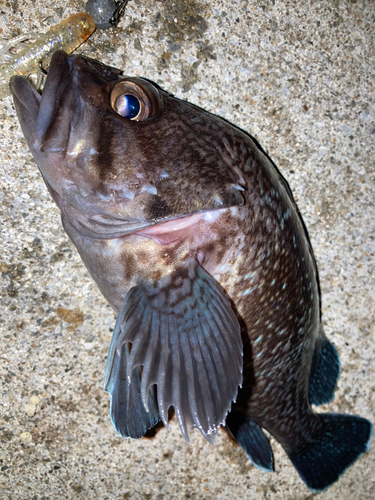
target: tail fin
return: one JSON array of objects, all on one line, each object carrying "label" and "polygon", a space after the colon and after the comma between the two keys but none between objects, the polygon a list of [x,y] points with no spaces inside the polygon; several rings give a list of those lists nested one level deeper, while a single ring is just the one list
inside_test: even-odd
[{"label": "tail fin", "polygon": [[322,435],[306,449],[301,452],[291,453],[289,457],[300,476],[309,488],[315,492],[319,492],[327,488],[336,481],[337,481],[347,468],[351,465],[364,453],[369,450],[373,427],[369,421],[363,418],[349,415],[329,414],[321,414],[320,417],[326,425]]}]

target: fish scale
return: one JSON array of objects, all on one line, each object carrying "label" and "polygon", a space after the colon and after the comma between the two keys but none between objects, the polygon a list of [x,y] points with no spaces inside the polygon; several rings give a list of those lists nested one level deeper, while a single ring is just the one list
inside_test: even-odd
[{"label": "fish scale", "polygon": [[[119,71],[89,59],[57,52],[52,58],[50,71],[41,98],[24,78],[14,77],[10,83],[17,111],[29,147],[52,196],[62,212],[63,225],[104,296],[118,312],[106,368],[104,387],[110,394],[112,423],[123,437],[140,438],[161,420],[168,427],[168,408],[173,407],[184,439],[194,427],[212,444],[220,426],[224,425],[257,467],[268,472],[274,469],[272,450],[263,428],[279,441],[306,485],[314,492],[325,490],[369,447],[373,424],[358,416],[317,413],[312,406],[332,401],[340,369],[339,355],[325,335],[321,323],[319,285],[315,260],[306,230],[287,183],[255,140],[224,120],[186,102],[177,99],[145,80],[122,76]],[[140,105],[129,118],[126,114],[127,106],[116,106],[118,96],[125,100],[129,92]]]}]

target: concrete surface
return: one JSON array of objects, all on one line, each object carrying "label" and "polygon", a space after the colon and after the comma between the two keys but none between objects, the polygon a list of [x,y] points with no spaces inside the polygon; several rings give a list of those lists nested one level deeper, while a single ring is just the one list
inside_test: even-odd
[{"label": "concrete surface", "polygon": [[[330,1],[266,0],[176,1],[132,0],[118,29],[95,33],[81,52],[124,69],[127,74],[146,76],[173,93],[222,116],[253,134],[270,154],[289,182],[308,228],[319,266],[326,331],[341,354],[342,372],[334,402],[321,410],[357,414],[375,421],[374,263],[375,210],[374,206],[375,84],[374,30],[375,4],[371,1]],[[306,489],[278,444],[272,441],[277,471],[269,475],[253,468],[243,452],[220,431],[215,447],[208,444],[195,430],[189,447],[183,440],[174,420],[170,431],[161,430],[153,440],[128,441],[115,434],[108,415],[108,395],[101,390],[104,368],[115,317],[85,270],[73,246],[61,228],[58,210],[49,196],[21,134],[10,97],[0,102],[1,299],[0,338],[0,498],[8,500],[113,499],[247,499],[252,500],[311,499],[314,495]],[[84,8],[84,1],[0,0],[0,38],[8,38],[23,32],[46,31],[49,26]],[[375,498],[375,444],[370,452],[360,459],[337,484],[319,496],[323,500],[366,500]]]}]

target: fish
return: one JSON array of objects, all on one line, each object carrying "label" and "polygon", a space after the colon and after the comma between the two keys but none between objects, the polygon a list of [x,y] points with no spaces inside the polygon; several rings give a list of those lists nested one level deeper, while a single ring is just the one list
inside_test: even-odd
[{"label": "fish", "polygon": [[373,423],[359,416],[316,412],[313,406],[332,401],[340,369],[339,353],[325,334],[322,326],[318,272],[308,234],[286,179],[254,138],[225,120],[194,105],[178,99],[145,78],[126,76],[119,70],[84,56],[55,52],[41,96],[24,77],[14,76],[10,83],[17,114],[28,145],[50,193],[61,212],[62,224],[98,287],[117,313],[104,379],[104,388],[110,395],[110,417],[117,432],[127,438],[140,438],[157,425],[169,425],[168,411],[172,406],[183,437],[188,441],[190,431],[195,428],[212,444],[221,426],[238,442],[254,465],[265,471],[274,471],[274,456],[265,430],[279,442],[307,487],[318,493],[333,484],[351,464],[369,449]]},{"label": "fish", "polygon": [[[39,71],[41,65],[44,71],[48,66],[53,53],[60,49],[68,53],[72,52],[82,44],[96,29],[95,23],[92,17],[86,13],[77,13],[69,17],[58,24],[50,28],[47,33],[43,34],[35,33],[26,33],[7,41],[2,48],[0,53],[5,61],[0,66],[0,100],[10,94],[9,83],[10,78],[14,75],[28,76]],[[36,41],[22,46],[21,43],[32,38]],[[15,53],[9,52],[9,49],[19,48]]]}]

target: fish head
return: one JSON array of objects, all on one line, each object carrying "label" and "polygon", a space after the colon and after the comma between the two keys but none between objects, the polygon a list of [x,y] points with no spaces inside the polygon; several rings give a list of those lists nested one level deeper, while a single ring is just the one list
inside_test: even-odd
[{"label": "fish head", "polygon": [[159,223],[192,215],[244,204],[238,177],[224,153],[223,130],[229,128],[218,126],[219,119],[195,106],[175,98],[146,79],[124,77],[121,71],[80,55],[67,56],[63,51],[53,54],[42,96],[33,88],[29,81],[19,76],[13,77],[10,84],[18,116],[27,142],[50,192],[65,217],[83,236],[97,238],[112,238],[126,235]]}]

